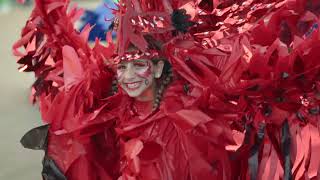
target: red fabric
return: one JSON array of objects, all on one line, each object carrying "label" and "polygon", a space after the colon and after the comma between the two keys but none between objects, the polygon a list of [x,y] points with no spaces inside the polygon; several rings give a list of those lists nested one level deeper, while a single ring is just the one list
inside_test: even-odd
[{"label": "red fabric", "polygon": [[[80,127],[71,133],[56,131],[50,133],[49,140],[48,155],[52,157],[68,176],[70,179],[77,177],[83,179],[89,177],[92,179],[103,179],[99,174],[106,174],[113,179],[125,179],[129,178],[144,179],[185,179],[192,177],[195,179],[205,179],[218,178],[229,179],[230,175],[228,172],[230,168],[227,152],[224,148],[225,144],[231,143],[232,139],[225,139],[225,137],[229,137],[228,124],[209,118],[203,118],[204,114],[200,109],[197,110],[195,106],[188,112],[184,110],[184,106],[180,99],[175,96],[177,90],[182,90],[182,84],[177,82],[173,84],[168,91],[166,97],[169,101],[164,100],[159,111],[151,116],[145,118],[145,114],[139,115],[134,112],[135,103],[125,97],[121,100],[117,98],[111,98],[106,102],[121,101],[120,110],[111,111],[106,107],[100,111],[94,120],[90,120]],[[172,109],[167,109],[167,104],[182,104],[174,110]],[[78,166],[85,166],[86,171],[81,171],[82,175],[78,173]],[[198,119],[196,123],[190,123],[191,118]],[[188,117],[190,113],[194,113],[193,117]],[[116,134],[112,133],[112,129],[116,129]],[[113,121],[110,114],[115,115]],[[120,163],[119,170],[116,162]],[[186,123],[190,125],[185,128]],[[113,123],[116,118],[116,125]],[[110,119],[106,119],[109,115]],[[89,173],[93,173],[92,177]]]}]

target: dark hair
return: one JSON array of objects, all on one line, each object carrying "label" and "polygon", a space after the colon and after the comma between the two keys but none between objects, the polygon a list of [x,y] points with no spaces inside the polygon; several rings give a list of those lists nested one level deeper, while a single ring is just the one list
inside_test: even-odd
[{"label": "dark hair", "polygon": [[160,78],[156,80],[156,93],[154,101],[153,110],[157,110],[158,109],[160,105],[161,99],[165,90],[173,79],[173,74],[172,70],[171,65],[165,58],[155,58],[157,59],[152,59],[153,64],[157,64],[159,61],[163,61],[164,63],[164,65],[162,73]]},{"label": "dark hair", "polygon": [[[158,109],[160,105],[161,99],[163,96],[164,92],[172,80],[173,78],[173,74],[171,65],[167,59],[163,57],[159,57],[161,58],[156,58],[152,59],[153,64],[157,64],[159,61],[163,61],[164,63],[164,65],[162,73],[160,78],[156,80],[156,92],[154,101],[153,110],[154,111]],[[156,50],[161,51],[162,47],[162,42],[159,41],[154,38],[153,36],[149,35],[145,35],[144,37],[148,43],[149,47],[147,48]]]}]

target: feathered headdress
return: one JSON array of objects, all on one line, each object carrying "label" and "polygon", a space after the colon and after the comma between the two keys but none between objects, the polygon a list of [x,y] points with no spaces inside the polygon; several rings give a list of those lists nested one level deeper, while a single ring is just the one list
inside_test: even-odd
[{"label": "feathered headdress", "polygon": [[[115,13],[114,29],[117,33],[117,48],[116,53],[118,56],[114,58],[116,62],[124,60],[130,60],[142,58],[151,59],[155,57],[161,56],[162,52],[161,51],[162,46],[180,32],[185,33],[194,23],[190,21],[191,16],[186,13],[186,10],[180,9],[178,1],[174,3],[167,0],[154,1],[124,0],[119,2],[118,9]],[[136,48],[136,51],[127,52],[128,49],[133,46]]]}]

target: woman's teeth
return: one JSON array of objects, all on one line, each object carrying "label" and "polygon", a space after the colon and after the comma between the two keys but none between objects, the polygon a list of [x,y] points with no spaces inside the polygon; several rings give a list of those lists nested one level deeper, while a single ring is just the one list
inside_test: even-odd
[{"label": "woman's teeth", "polygon": [[127,84],[127,87],[131,89],[135,89],[135,88],[139,87],[140,83],[141,82],[134,82],[136,83],[131,83]]}]

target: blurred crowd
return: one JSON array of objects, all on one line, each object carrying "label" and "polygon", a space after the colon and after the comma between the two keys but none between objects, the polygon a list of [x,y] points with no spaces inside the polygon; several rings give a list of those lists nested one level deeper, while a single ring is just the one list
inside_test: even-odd
[{"label": "blurred crowd", "polygon": [[[111,24],[113,17],[113,16],[112,12],[110,8],[116,8],[115,3],[117,3],[117,0],[74,0],[73,2],[79,3],[83,5],[83,3],[91,3],[96,4],[95,8],[89,8],[85,6],[83,7],[85,11],[77,27],[80,31],[88,24],[92,26],[93,26],[93,28],[91,32],[90,31],[89,41],[95,41],[95,38],[98,38],[104,41],[106,37],[106,32]],[[12,7],[16,6],[20,7],[27,6],[32,6],[33,4],[33,0],[22,0],[24,1],[23,5],[22,3],[17,3],[20,1],[18,0],[0,0],[0,14],[5,14],[10,13],[14,8]]]}]

